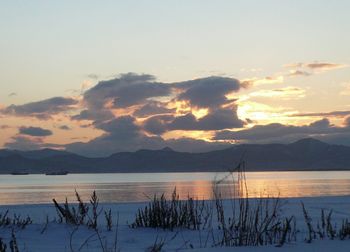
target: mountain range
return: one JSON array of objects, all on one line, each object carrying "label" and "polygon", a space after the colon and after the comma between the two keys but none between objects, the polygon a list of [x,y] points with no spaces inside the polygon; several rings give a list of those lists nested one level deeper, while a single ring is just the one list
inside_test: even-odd
[{"label": "mountain range", "polygon": [[233,169],[241,159],[246,162],[246,171],[275,171],[306,170],[350,170],[350,147],[341,145],[333,145],[310,138],[306,138],[290,144],[238,144],[226,149],[200,153],[177,152],[169,148],[165,148],[160,150],[141,150],[134,152],[120,152],[107,157],[91,158],[64,151],[50,149],[46,149],[31,151],[24,151],[4,149],[0,149],[0,174],[6,174],[16,172],[39,173],[49,173],[53,172],[66,171],[70,173],[92,173],[127,172],[188,172],[227,171]]}]

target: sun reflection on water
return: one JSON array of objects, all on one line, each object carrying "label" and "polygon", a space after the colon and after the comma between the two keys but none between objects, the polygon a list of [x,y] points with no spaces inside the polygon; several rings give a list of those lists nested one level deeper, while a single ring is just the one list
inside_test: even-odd
[{"label": "sun reflection on water", "polygon": [[[82,174],[71,174],[57,178],[48,178],[43,175],[13,176],[7,175],[0,175],[0,204],[4,205],[15,204],[28,204],[51,203],[53,198],[63,202],[67,196],[68,201],[75,201],[74,189],[79,192],[84,200],[88,199],[92,191],[96,190],[101,202],[143,202],[153,198],[155,194],[160,196],[163,192],[168,198],[176,187],[181,199],[192,197],[196,199],[212,199],[213,191],[213,182],[217,175],[213,173],[172,173],[166,174],[156,173],[154,174],[96,174],[92,175]],[[309,172],[266,172],[255,173],[247,173],[246,183],[248,190],[248,197],[299,197],[322,196],[350,195],[350,172],[315,173]],[[231,198],[236,196],[238,188],[242,186],[234,178],[230,178],[220,182],[218,188],[224,198]]]}]

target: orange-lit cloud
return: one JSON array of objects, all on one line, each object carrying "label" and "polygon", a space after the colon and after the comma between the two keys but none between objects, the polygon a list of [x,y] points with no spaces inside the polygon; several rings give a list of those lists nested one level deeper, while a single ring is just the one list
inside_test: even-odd
[{"label": "orange-lit cloud", "polygon": [[245,79],[242,80],[242,83],[244,83],[248,85],[258,86],[268,84],[280,84],[284,82],[284,76],[282,75],[278,75],[280,76],[269,76],[262,78],[257,78],[257,77]]},{"label": "orange-lit cloud", "polygon": [[304,98],[306,94],[305,90],[297,87],[288,86],[290,87],[268,90],[261,90],[250,93],[248,96],[253,97],[259,97],[276,98],[288,100],[293,99],[297,99]]},{"label": "orange-lit cloud", "polygon": [[[326,71],[338,69],[348,67],[348,65],[347,64],[343,64],[328,62],[322,62],[314,61],[316,62],[302,63],[304,62],[294,63],[284,65],[284,67],[288,68],[292,68],[295,70],[291,70],[289,76],[299,76],[303,75],[304,76],[308,76],[312,74],[313,73],[318,73]],[[309,72],[301,69],[307,69],[311,71],[313,72],[311,73]]]},{"label": "orange-lit cloud", "polygon": [[179,136],[187,138],[191,138],[204,140],[207,141],[211,141],[212,137],[213,137],[214,133],[213,131],[189,131],[177,130],[173,130],[175,131],[170,131],[163,134],[163,138],[166,140],[170,139],[174,139],[179,138]]},{"label": "orange-lit cloud", "polygon": [[305,76],[310,76],[311,74],[310,72],[302,70],[290,70],[288,76],[290,77]]},{"label": "orange-lit cloud", "polygon": [[248,119],[253,122],[250,124],[253,125],[259,122],[259,124],[266,124],[275,122],[288,123],[292,122],[290,115],[297,113],[297,111],[279,106],[272,106],[265,104],[247,100],[238,100],[238,108],[237,113],[239,118],[244,119]]}]

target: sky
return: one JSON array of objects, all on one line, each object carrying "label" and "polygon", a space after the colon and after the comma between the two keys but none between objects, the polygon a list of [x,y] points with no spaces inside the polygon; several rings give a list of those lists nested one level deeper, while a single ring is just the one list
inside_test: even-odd
[{"label": "sky", "polygon": [[40,1],[1,1],[0,6],[0,148],[27,150],[45,148],[63,149],[88,156],[103,156],[122,151],[134,151],[140,149],[160,149],[167,146],[179,151],[199,152],[222,148],[242,143],[289,143],[305,137],[313,137],[330,143],[350,145],[350,14],[350,2],[345,0],[331,1],[272,0],[216,1]]}]

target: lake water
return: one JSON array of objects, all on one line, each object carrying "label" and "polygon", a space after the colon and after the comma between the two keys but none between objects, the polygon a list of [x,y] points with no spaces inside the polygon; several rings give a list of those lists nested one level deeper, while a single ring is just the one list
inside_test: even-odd
[{"label": "lake water", "polygon": [[[77,190],[84,200],[88,199],[92,191],[96,190],[101,202],[137,202],[146,201],[154,195],[164,193],[169,196],[175,187],[181,198],[185,198],[189,195],[199,199],[211,199],[214,180],[221,181],[217,186],[225,198],[234,197],[238,185],[236,175],[230,176],[226,173],[121,173],[123,174],[114,173],[112,174],[71,174],[60,176],[32,175],[0,175],[0,205],[13,204],[28,204],[51,203],[53,198],[62,201],[67,197],[69,201],[75,201],[74,190]],[[269,196],[294,197],[327,196],[350,195],[350,171],[330,171],[314,172],[304,171],[302,172],[246,172],[246,181],[249,197]]]}]

